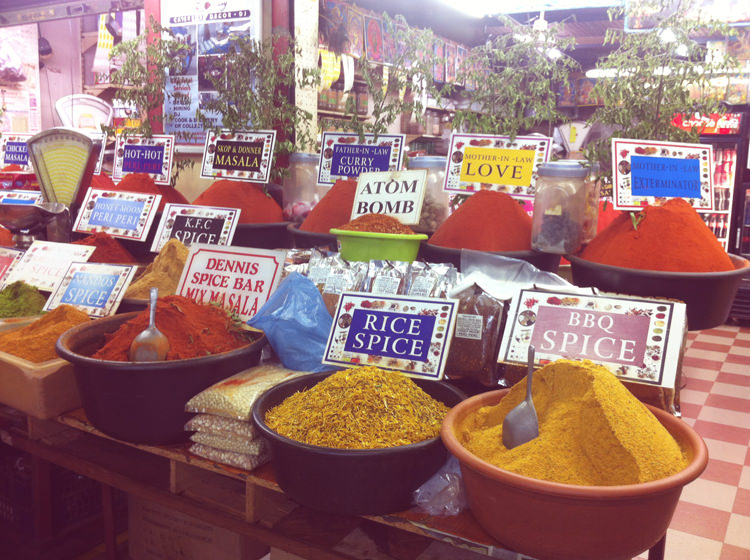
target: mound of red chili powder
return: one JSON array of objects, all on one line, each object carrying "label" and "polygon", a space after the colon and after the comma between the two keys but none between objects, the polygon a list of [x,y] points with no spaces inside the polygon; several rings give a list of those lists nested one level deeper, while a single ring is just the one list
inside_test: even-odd
[{"label": "mound of red chili powder", "polygon": [[299,230],[318,233],[329,233],[330,229],[338,227],[350,221],[357,187],[357,181],[338,179],[326,194],[313,208],[308,216],[299,226]]},{"label": "mound of red chili powder", "polygon": [[162,198],[157,211],[162,212],[166,203],[183,204],[189,204],[188,200],[177,190],[171,186],[156,184],[150,175],[143,173],[131,173],[126,175],[120,182],[115,185],[114,190],[152,194],[161,194]]},{"label": "mound of red chili powder", "polygon": [[114,263],[129,264],[136,263],[137,260],[117,239],[105,232],[96,232],[81,239],[74,241],[73,244],[85,245],[95,247],[95,250],[90,257],[88,262],[97,263]]},{"label": "mound of red chili powder", "polygon": [[224,179],[220,179],[215,181],[192,202],[197,205],[233,208],[237,208],[241,210],[238,223],[276,223],[284,221],[281,206],[258,184]]},{"label": "mound of red chili powder", "polygon": [[584,259],[603,264],[635,269],[681,272],[712,272],[734,270],[734,264],[714,235],[694,208],[685,199],[675,198],[660,206],[648,206],[636,215],[625,211],[598,233],[579,255]]},{"label": "mound of red chili powder", "polygon": [[450,248],[503,252],[531,250],[531,232],[532,220],[520,204],[508,194],[490,190],[482,190],[475,193],[444,221],[430,238],[428,242],[434,245]]}]

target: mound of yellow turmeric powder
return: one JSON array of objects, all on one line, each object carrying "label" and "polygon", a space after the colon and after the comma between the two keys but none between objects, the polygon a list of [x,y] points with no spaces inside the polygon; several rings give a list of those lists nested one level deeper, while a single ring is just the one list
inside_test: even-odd
[{"label": "mound of yellow turmeric powder", "polygon": [[688,460],[680,446],[649,410],[628,391],[615,375],[605,368],[588,361],[558,360],[536,371],[533,377],[532,394],[539,421],[539,437],[527,443],[509,450],[502,445],[502,424],[506,414],[525,398],[526,380],[517,383],[497,405],[484,407],[466,418],[456,430],[456,435],[463,446],[482,459],[496,466],[528,477],[568,484],[606,486],[642,483],[666,477],[686,468]]}]

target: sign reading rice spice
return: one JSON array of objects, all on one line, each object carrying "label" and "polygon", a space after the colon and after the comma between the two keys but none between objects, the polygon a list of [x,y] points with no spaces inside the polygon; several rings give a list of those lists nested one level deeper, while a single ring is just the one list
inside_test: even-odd
[{"label": "sign reading rice spice", "polygon": [[415,170],[404,170],[388,172],[366,172],[359,175],[357,188],[351,216],[352,220],[365,214],[371,213],[387,215],[397,219],[404,224],[411,225],[419,223],[424,198],[427,172],[424,168]]},{"label": "sign reading rice spice", "polygon": [[220,247],[204,244],[192,244],[177,289],[177,293],[201,304],[216,303],[245,322],[255,315],[260,308],[268,299],[279,283],[287,251],[237,247]]},{"label": "sign reading rice spice", "polygon": [[426,298],[368,293],[343,292],[340,297],[322,363],[344,367],[351,367],[355,365],[374,365],[383,369],[398,370],[409,376],[438,380],[442,378],[454,326],[457,309],[457,299]]}]

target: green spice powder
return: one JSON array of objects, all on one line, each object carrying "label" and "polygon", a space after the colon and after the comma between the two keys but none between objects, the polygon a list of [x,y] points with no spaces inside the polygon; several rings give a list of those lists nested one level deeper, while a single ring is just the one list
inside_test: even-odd
[{"label": "green spice powder", "polygon": [[0,318],[20,317],[37,315],[41,313],[47,298],[40,293],[38,289],[22,281],[16,281],[8,286],[0,292]]}]

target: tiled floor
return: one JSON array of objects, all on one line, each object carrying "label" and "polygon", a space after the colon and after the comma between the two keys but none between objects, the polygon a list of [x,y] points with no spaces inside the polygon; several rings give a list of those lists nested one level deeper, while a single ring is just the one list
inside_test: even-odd
[{"label": "tiled floor", "polygon": [[684,489],[667,535],[665,560],[750,560],[750,327],[725,325],[714,329],[689,333],[683,368],[687,383],[680,393],[683,419],[695,428],[703,438],[709,450],[709,464],[703,475]]}]

